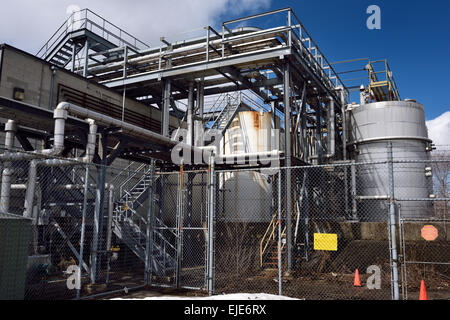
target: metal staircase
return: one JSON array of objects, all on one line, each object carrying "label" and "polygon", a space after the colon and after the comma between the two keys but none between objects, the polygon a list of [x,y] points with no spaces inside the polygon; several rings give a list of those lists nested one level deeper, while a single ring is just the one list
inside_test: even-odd
[{"label": "metal staircase", "polygon": [[[278,210],[276,210],[268,227],[260,242],[260,268],[278,268],[278,225],[281,224],[281,235],[282,243],[280,247],[282,256],[284,256],[286,244],[286,226],[282,221],[278,221]],[[299,229],[300,213],[305,197],[305,190],[306,186],[307,172],[305,171],[303,178],[301,190],[295,202],[294,208],[295,212],[294,220],[292,226],[294,233],[294,246],[299,241],[298,233]],[[307,249],[305,243],[301,243],[300,245],[304,246],[305,252]],[[281,216],[285,215],[283,207]],[[281,200],[284,202],[284,198]]]},{"label": "metal staircase", "polygon": [[[67,41],[62,43],[59,47],[54,49],[49,56],[45,58],[47,61],[58,66],[59,67],[63,68],[69,64],[72,60],[73,54],[75,53],[75,57],[84,47],[84,45],[76,42],[72,39],[69,38]],[[75,52],[72,50],[75,45]]]},{"label": "metal staircase", "polygon": [[148,45],[96,14],[88,9],[84,9],[73,13],[69,17],[51,37],[39,51],[36,55],[40,58],[52,63],[62,68],[66,67],[82,50],[89,42],[89,49],[97,53],[120,47],[126,46],[135,51],[150,47]]},{"label": "metal staircase", "polygon": [[226,95],[226,102],[223,108],[215,120],[210,129],[214,129],[219,130],[223,134],[231,124],[238,111],[241,104],[240,96],[234,97],[231,95]]},{"label": "metal staircase", "polygon": [[[149,190],[151,175],[150,169],[145,165],[141,165],[136,172],[123,182],[119,189],[120,194],[114,210],[112,228],[115,235],[127,245],[140,260],[145,261],[146,257],[146,253],[147,235],[146,236],[147,220],[137,211],[142,208],[149,195]],[[177,251],[175,247],[159,230],[164,228],[168,229],[161,220],[155,217],[155,226],[152,230],[153,241],[150,253],[153,273],[162,276],[174,271],[176,264],[175,259]],[[143,174],[139,176],[143,172]]]}]

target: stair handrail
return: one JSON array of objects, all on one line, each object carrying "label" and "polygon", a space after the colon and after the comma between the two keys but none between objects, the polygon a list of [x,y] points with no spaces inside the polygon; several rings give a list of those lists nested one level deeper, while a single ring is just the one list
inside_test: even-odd
[{"label": "stair handrail", "polygon": [[275,239],[275,234],[276,226],[282,221],[278,221],[278,210],[276,210],[266,231],[260,241],[260,262],[261,268],[263,265],[263,257],[271,241]]},{"label": "stair handrail", "polygon": [[130,162],[130,164],[126,166],[126,167],[122,169],[117,173],[116,174],[115,178],[114,176],[113,179],[109,182],[112,184],[114,184],[116,180],[120,177],[122,173],[128,171],[132,171],[128,169],[130,169],[131,165],[132,166],[137,163],[135,162]]},{"label": "stair handrail", "polygon": [[[208,111],[209,115],[207,119],[205,120],[204,121],[205,124],[214,120],[214,114],[219,110],[222,105],[222,101],[227,97],[227,94],[225,93],[221,93],[218,98],[217,98],[213,104],[213,105]],[[216,118],[217,120],[217,117]],[[212,126],[211,127],[212,129]]]},{"label": "stair handrail", "polygon": [[[239,101],[238,102],[239,96],[239,91],[237,97],[233,97],[231,94],[227,94],[226,97],[231,99],[228,100],[226,104],[223,108],[219,114],[216,118],[214,122],[211,127],[211,129],[213,129],[221,118],[223,114],[228,113],[228,109],[230,106],[237,105]],[[235,102],[236,100],[236,104],[233,104],[231,101],[232,98]]]},{"label": "stair handrail", "polygon": [[[263,258],[268,248],[271,241],[275,240],[275,234],[276,228],[281,221],[278,221],[278,210],[276,210],[270,223],[264,235],[260,241],[260,265],[262,268],[263,264]],[[282,230],[281,234],[281,238],[285,238],[286,236],[286,232],[287,228],[285,224]],[[298,218],[299,220],[299,214],[300,212],[298,211],[294,219],[294,226],[296,221]],[[300,197],[296,200],[295,204],[298,208],[298,202],[300,201],[301,197]],[[284,242],[281,246],[281,250],[283,250],[286,244]],[[283,213],[285,209],[283,207],[282,211]],[[267,237],[267,234],[269,234],[270,231],[270,233],[269,237]],[[269,230],[271,230],[272,227],[272,231]]]},{"label": "stair handrail", "polygon": [[[81,24],[77,28],[72,30],[73,31],[85,29],[89,30],[88,26],[90,23],[92,33],[92,26],[97,27],[101,32],[101,36],[109,42],[109,37],[104,38],[105,34],[110,35],[119,41],[119,46],[126,45],[139,50],[141,47],[146,48],[150,48],[150,46],[102,17],[89,9],[86,8],[72,13],[57,30],[37,53],[36,56],[42,58],[47,57],[48,53],[52,51],[55,44],[58,43],[65,36],[69,33],[69,21],[71,22],[70,27],[77,23]],[[101,25],[89,18],[89,14],[100,19]],[[108,29],[107,26],[112,26],[118,34]],[[130,38],[133,43],[131,43],[124,39],[124,35]],[[79,19],[75,20],[73,18],[80,15]]]},{"label": "stair handrail", "polygon": [[[137,176],[135,175],[141,174],[141,170],[148,164],[143,164],[140,166],[134,171],[132,175],[131,175],[120,185],[119,190],[120,190],[119,195],[119,199],[122,200],[124,195],[123,194],[125,186],[134,178]],[[138,184],[139,184],[143,177],[144,179],[146,174],[147,174],[148,170],[146,171],[144,171],[144,173],[141,178],[141,179],[138,180],[136,184],[135,183],[131,189],[132,189]]]}]

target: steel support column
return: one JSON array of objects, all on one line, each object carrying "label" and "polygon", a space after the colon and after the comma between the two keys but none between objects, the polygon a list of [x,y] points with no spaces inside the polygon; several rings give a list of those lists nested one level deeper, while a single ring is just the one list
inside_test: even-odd
[{"label": "steel support column", "polygon": [[86,40],[85,43],[85,54],[83,68],[83,77],[87,78],[88,74],[89,56],[90,44],[88,40]]},{"label": "steel support column", "polygon": [[[290,101],[290,65],[288,61],[284,64],[284,116],[285,138],[285,149],[286,167],[291,168],[291,162],[292,151],[291,141],[291,116],[290,108],[291,110]],[[292,180],[291,169],[286,169],[286,183],[285,187],[286,195],[286,265],[286,273],[290,274],[292,267],[292,187],[291,189]]]},{"label": "steel support column", "polygon": [[161,133],[163,136],[168,137],[169,135],[169,123],[170,113],[171,91],[171,81],[167,79],[163,81],[164,88],[163,89],[163,103],[162,101],[163,109],[161,115],[162,116],[161,123],[162,126]]},{"label": "steel support column", "polygon": [[[200,81],[197,86],[197,107],[198,117],[203,120],[204,114],[204,82]],[[203,146],[204,144],[204,125],[202,120],[195,120],[195,146]]]}]

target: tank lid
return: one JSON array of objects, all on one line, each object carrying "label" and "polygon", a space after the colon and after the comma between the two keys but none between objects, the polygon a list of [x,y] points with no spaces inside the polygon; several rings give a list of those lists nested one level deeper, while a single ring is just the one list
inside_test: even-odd
[{"label": "tank lid", "polygon": [[408,102],[412,102],[416,103],[417,101],[414,99],[406,99],[403,101]]}]

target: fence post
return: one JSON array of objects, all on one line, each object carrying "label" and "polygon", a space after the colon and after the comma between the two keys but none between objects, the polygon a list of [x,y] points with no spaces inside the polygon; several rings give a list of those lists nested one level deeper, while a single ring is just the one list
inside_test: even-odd
[{"label": "fence post", "polygon": [[83,254],[85,238],[85,234],[87,205],[87,201],[89,186],[89,164],[87,164],[85,169],[84,194],[82,213],[81,230],[80,242],[79,259],[78,276],[77,283],[80,285],[77,289],[77,299],[81,299],[80,298],[82,283],[81,284],[82,279],[81,274],[83,270]]},{"label": "fence post", "polygon": [[178,186],[177,213],[177,218],[176,216],[177,221],[176,226],[177,224],[176,255],[176,271],[175,275],[176,279],[176,287],[179,288],[180,286],[180,276],[182,264],[183,254],[183,230],[184,208],[184,203],[185,205],[184,198],[184,165],[182,161],[180,168]]},{"label": "fence post", "polygon": [[394,187],[394,178],[393,157],[392,144],[393,143],[389,142],[387,147],[388,151],[388,160],[389,182],[389,211],[390,245],[391,267],[392,281],[391,285],[393,296],[392,295],[393,300],[399,300],[398,268],[397,238],[396,235],[396,209]]},{"label": "fence post", "polygon": [[148,287],[151,283],[152,268],[153,246],[153,219],[154,215],[153,208],[153,186],[154,164],[154,159],[152,159],[150,166],[149,189],[148,207],[147,216],[146,239],[145,265],[145,282]]},{"label": "fence post", "polygon": [[282,186],[281,188],[282,180],[282,169],[279,170],[278,179],[278,204],[277,202],[278,208],[278,216],[277,220],[278,226],[278,294],[282,296],[282,264],[281,245],[281,235],[282,231],[281,222],[281,213],[282,209],[281,200],[281,196]]},{"label": "fence post", "polygon": [[208,187],[209,191],[208,204],[208,240],[207,263],[208,268],[207,273],[207,288],[209,296],[214,295],[214,243],[214,224],[215,202],[215,156],[211,154],[210,159],[209,168]]}]

